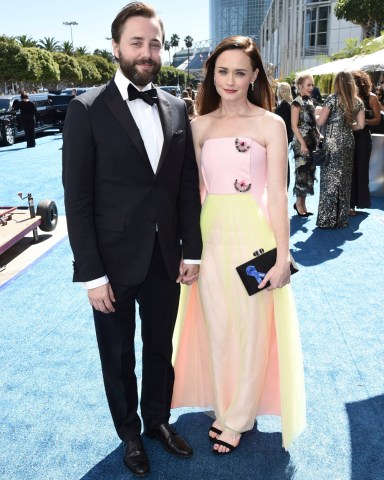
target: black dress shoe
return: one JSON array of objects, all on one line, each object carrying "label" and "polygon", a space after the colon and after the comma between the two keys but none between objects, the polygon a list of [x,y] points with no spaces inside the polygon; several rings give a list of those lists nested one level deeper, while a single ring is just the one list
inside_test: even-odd
[{"label": "black dress shoe", "polygon": [[187,458],[192,456],[193,451],[189,444],[167,423],[163,423],[156,428],[147,430],[146,435],[150,438],[159,440],[162,444],[164,448],[167,452],[182,458]]},{"label": "black dress shoe", "polygon": [[149,465],[148,458],[143,445],[141,439],[139,435],[133,440],[124,444],[124,450],[123,459],[124,463],[129,470],[135,475],[141,477],[146,476],[149,472]]}]

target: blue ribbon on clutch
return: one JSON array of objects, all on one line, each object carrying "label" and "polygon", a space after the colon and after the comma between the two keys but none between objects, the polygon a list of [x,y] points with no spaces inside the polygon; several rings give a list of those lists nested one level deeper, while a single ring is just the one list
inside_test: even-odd
[{"label": "blue ribbon on clutch", "polygon": [[256,268],[252,265],[251,265],[246,268],[246,274],[249,276],[254,276],[259,285],[260,284],[266,275],[266,273],[258,272]]}]

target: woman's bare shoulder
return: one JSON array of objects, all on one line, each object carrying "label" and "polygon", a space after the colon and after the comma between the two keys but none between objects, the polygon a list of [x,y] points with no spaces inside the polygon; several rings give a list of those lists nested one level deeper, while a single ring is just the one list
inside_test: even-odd
[{"label": "woman's bare shoulder", "polygon": [[267,110],[261,109],[260,108],[260,112],[258,116],[259,118],[259,123],[258,127],[262,127],[264,131],[265,130],[274,132],[270,129],[279,128],[279,125],[284,125],[285,128],[285,124],[282,118],[278,115],[274,113]]},{"label": "woman's bare shoulder", "polygon": [[194,135],[198,135],[199,137],[203,136],[204,132],[210,127],[212,123],[213,117],[210,113],[205,115],[197,116],[191,121],[191,125],[192,131]]}]

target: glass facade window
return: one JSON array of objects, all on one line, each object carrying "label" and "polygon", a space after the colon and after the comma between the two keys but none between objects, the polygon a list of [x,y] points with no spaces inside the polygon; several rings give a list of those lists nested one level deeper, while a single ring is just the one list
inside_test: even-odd
[{"label": "glass facade window", "polygon": [[[325,1],[315,0],[308,1],[304,15],[305,32],[304,41],[305,56],[311,56],[319,54],[328,54],[328,25],[330,13],[330,5],[324,5]],[[318,5],[320,3],[323,5]]]},{"label": "glass facade window", "polygon": [[242,35],[252,37],[259,45],[260,35],[260,29],[272,0],[210,0],[210,36],[216,44],[226,37],[234,35]]}]

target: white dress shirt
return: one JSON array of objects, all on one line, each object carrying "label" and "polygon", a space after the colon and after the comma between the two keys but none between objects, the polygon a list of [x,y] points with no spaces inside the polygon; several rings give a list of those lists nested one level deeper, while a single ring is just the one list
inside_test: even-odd
[{"label": "white dress shirt", "polygon": [[[128,96],[128,85],[131,83],[123,74],[119,68],[116,72],[114,80],[119,91],[124,101],[126,101],[135,122],[139,130],[149,159],[154,173],[156,173],[163,145],[164,139],[158,108],[156,104],[152,106],[148,104],[141,99],[137,99],[129,101]],[[83,283],[86,289],[92,289],[108,283],[110,281],[106,275],[97,279]],[[200,260],[183,260],[187,264],[200,264]],[[152,82],[140,90],[145,91],[153,88]],[[135,88],[139,89],[133,84]]]},{"label": "white dress shirt", "polygon": [[[120,69],[118,69],[115,76],[115,81],[116,85],[119,90],[122,97],[127,103],[134,120],[139,130],[145,146],[146,151],[150,161],[154,173],[156,173],[163,145],[164,139],[158,108],[156,104],[152,106],[148,104],[141,99],[137,99],[130,101],[128,99],[128,86],[131,82],[123,75]],[[141,90],[145,91],[153,88],[152,84],[150,83]],[[139,89],[133,84],[135,88]]]}]

